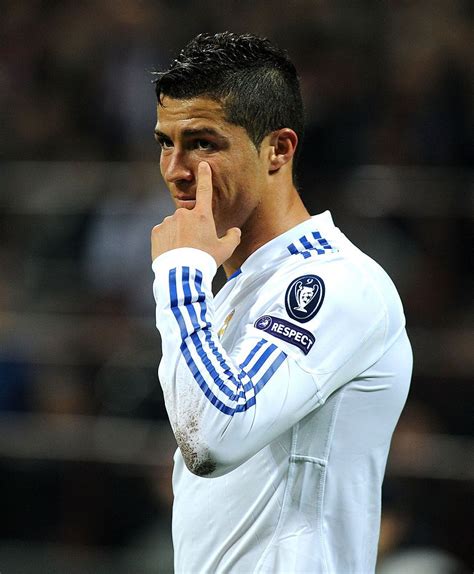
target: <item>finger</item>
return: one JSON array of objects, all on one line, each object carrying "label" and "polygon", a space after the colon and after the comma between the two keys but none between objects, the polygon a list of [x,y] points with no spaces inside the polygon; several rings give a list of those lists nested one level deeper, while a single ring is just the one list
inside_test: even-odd
[{"label": "finger", "polygon": [[218,266],[219,266],[229,259],[239,244],[241,239],[241,230],[238,228],[230,228],[223,237],[219,239],[219,249],[214,252],[213,255]]},{"label": "finger", "polygon": [[198,166],[196,197],[196,207],[203,211],[212,212],[212,196],[213,192],[212,183],[212,173],[210,165],[207,162],[201,161]]},{"label": "finger", "polygon": [[224,236],[220,239],[221,243],[226,244],[230,248],[232,248],[232,252],[239,244],[241,240],[241,231],[237,226],[228,230]]}]

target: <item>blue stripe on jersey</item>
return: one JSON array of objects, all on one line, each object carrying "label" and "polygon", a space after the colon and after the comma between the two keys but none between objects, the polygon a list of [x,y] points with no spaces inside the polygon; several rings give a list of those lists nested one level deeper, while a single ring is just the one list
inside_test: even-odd
[{"label": "blue stripe on jersey", "polygon": [[300,252],[299,251],[295,245],[293,244],[295,243],[291,243],[287,248],[291,255],[296,255]]},{"label": "blue stripe on jersey", "polygon": [[[176,278],[177,271],[174,267],[169,274],[170,298],[172,307],[172,311],[179,325],[182,341],[180,349],[191,372],[203,391],[206,397],[222,411],[228,414],[233,414],[233,409],[226,406],[212,393],[194,361],[191,353],[185,339],[190,336],[192,341],[197,334],[193,332],[189,336],[183,316],[179,307]],[[188,302],[186,308],[191,317],[194,313],[195,320],[192,319],[193,327],[199,327],[192,301],[191,291],[189,285],[189,268],[183,267],[183,285],[184,301]],[[213,368],[212,362],[205,356],[207,364],[205,365],[209,373],[209,366]],[[202,275],[199,271],[199,277],[195,278],[198,285],[202,279]],[[199,352],[199,347],[197,350],[201,358],[203,354]],[[231,393],[232,398],[239,398]],[[204,321],[206,327],[211,325]],[[214,370],[217,376],[217,371]]]},{"label": "blue stripe on jersey", "polygon": [[320,232],[312,232],[312,234],[314,238],[320,246],[327,250],[336,251],[338,250],[333,248],[325,238],[321,237],[321,236]]},{"label": "blue stripe on jersey", "polygon": [[[198,293],[198,301],[200,302],[201,312],[201,320],[206,323],[207,327],[204,331],[206,340],[213,354],[218,360],[221,367],[223,369],[228,381],[234,383],[234,389],[229,396],[233,396],[239,385],[239,382],[235,380],[233,373],[226,363],[224,358],[216,346],[209,328],[211,324],[205,320],[207,310],[207,306],[205,300],[205,295],[202,289],[202,274],[198,269],[195,274],[199,277],[195,282],[195,286]],[[199,339],[199,345],[201,348],[203,354],[198,353],[204,364],[207,360],[212,365],[202,347],[201,341]],[[228,389],[223,381],[219,386],[222,390],[223,387]],[[243,396],[242,391],[241,394]]]},{"label": "blue stripe on jersey", "polygon": [[323,248],[328,250],[332,250],[332,247],[326,239],[321,237],[321,234],[318,232],[313,232],[312,234],[313,236]]},{"label": "blue stripe on jersey", "polygon": [[305,235],[304,235],[298,239],[302,247],[297,247],[296,242],[286,246],[291,255],[302,255],[305,259],[311,257],[315,252],[319,255],[323,255],[327,250],[332,251],[337,251],[337,249],[333,249],[332,247],[326,239],[322,238],[320,232],[316,231],[311,233],[312,239]]},{"label": "blue stripe on jersey", "polygon": [[199,385],[204,394],[210,401],[216,407],[225,414],[232,415],[234,414],[235,409],[230,408],[220,401],[211,391],[198,368],[194,362],[188,347],[185,341],[182,341],[180,348],[187,364],[194,378]]},{"label": "blue stripe on jersey", "polygon": [[306,236],[303,236],[298,239],[307,250],[310,250],[314,248],[314,245],[310,243]]},{"label": "blue stripe on jersey", "polygon": [[[217,408],[223,413],[231,416],[238,412],[242,412],[247,410],[256,404],[255,396],[264,386],[270,379],[287,356],[282,350],[270,366],[263,374],[257,383],[251,386],[249,390],[253,387],[253,394],[243,403],[238,403],[233,407],[228,406],[215,395],[207,383],[193,359],[187,344],[184,340],[180,347],[187,364],[194,378],[200,387],[207,399]],[[231,399],[237,402],[238,396],[234,395],[227,389],[226,395]],[[221,392],[225,389],[220,388]]]},{"label": "blue stripe on jersey", "polygon": [[243,387],[245,391],[251,390],[255,385],[255,380],[258,373],[265,362],[268,358],[277,348],[275,344],[269,344],[255,364],[249,372],[244,371],[249,378],[249,382],[245,383]]},{"label": "blue stripe on jersey", "polygon": [[247,366],[250,361],[261,347],[263,344],[267,342],[265,339],[261,339],[243,362],[239,365],[241,369],[243,369]]},{"label": "blue stripe on jersey", "polygon": [[207,329],[211,327],[211,323],[206,320],[206,305],[204,304],[205,300],[205,295],[202,289],[202,274],[200,270],[195,270],[195,284],[198,295],[197,302],[201,304],[201,314],[200,316],[202,325]]},{"label": "blue stripe on jersey", "polygon": [[280,353],[272,364],[269,368],[263,375],[256,385],[255,388],[255,395],[259,392],[277,370],[281,364],[286,358],[286,354],[284,352],[280,352]]},{"label": "blue stripe on jersey", "polygon": [[247,373],[250,378],[254,377],[258,372],[261,368],[270,355],[277,349],[276,345],[271,342],[265,350],[249,372]]},{"label": "blue stripe on jersey", "polygon": [[201,302],[205,301],[205,295],[202,289],[202,279],[203,279],[201,271],[196,269],[195,272],[195,285],[198,293],[198,297],[197,302],[201,303]]},{"label": "blue stripe on jersey", "polygon": [[[252,389],[254,385],[251,380],[242,387],[243,379],[249,379],[257,375],[266,360],[272,352],[276,350],[276,346],[263,339],[258,342],[243,362],[239,366],[241,370],[238,374],[238,382],[235,378],[234,374],[217,347],[212,337],[212,332],[208,328],[205,332],[205,338],[213,354],[218,360],[226,376],[225,382],[220,380],[214,368],[210,371],[208,367],[208,363],[212,368],[212,364],[203,349],[203,356],[198,352],[201,359],[204,365],[215,381],[217,377],[219,389],[231,398],[235,398],[237,392],[237,388],[241,389],[237,395],[240,398],[244,398],[246,392]],[[265,343],[269,348],[263,352],[261,356],[252,369],[251,373],[246,373],[245,368],[252,359]],[[201,317],[205,316],[206,310],[206,305],[204,300],[201,304]],[[202,292],[201,283],[196,285],[198,292]],[[233,383],[234,389],[229,389],[226,383]],[[202,351],[202,346],[201,342],[198,338],[198,345]]]},{"label": "blue stripe on jersey", "polygon": [[[182,341],[180,349],[194,378],[209,401],[222,412],[229,415],[247,410],[256,403],[255,396],[270,379],[287,356],[282,350],[257,381],[257,376],[261,371],[266,361],[277,348],[274,344],[262,339],[257,343],[242,363],[237,378],[216,345],[209,328],[211,324],[206,319],[206,309],[205,295],[202,289],[202,273],[196,269],[194,276],[194,286],[198,296],[193,295],[191,287],[191,275],[189,267],[182,267],[182,274],[183,302],[180,306],[177,285],[177,268],[170,270],[169,275],[170,301],[172,311],[180,329]],[[217,397],[207,383],[194,359],[187,341],[190,341],[195,349],[202,364],[220,391],[236,404],[231,406],[227,405]],[[204,333],[205,342],[213,354],[218,360],[218,365],[222,371],[220,374],[208,356],[204,347],[199,332]],[[191,321],[193,331],[189,333],[181,308],[185,309]],[[248,374],[244,369],[260,351],[261,354]],[[200,322],[193,304],[197,302],[201,305]],[[249,391],[253,394],[246,398]],[[248,377],[254,377],[254,382]],[[244,385],[243,380],[249,380]],[[228,382],[233,388],[229,389]]]},{"label": "blue stripe on jersey", "polygon": [[301,251],[301,253],[305,259],[311,257],[311,250],[315,249],[315,248],[310,242],[306,236],[302,236],[299,240],[301,243],[306,249],[306,251]]},{"label": "blue stripe on jersey", "polygon": [[[212,362],[210,360],[207,356],[197,333],[192,333],[191,339],[205,368],[211,376],[218,386],[220,391],[221,391],[233,400],[237,400],[240,398],[246,398],[242,389],[236,393],[224,383]],[[233,382],[235,380],[231,371],[228,369],[222,356],[220,355],[221,359],[218,364],[222,368],[227,379]],[[236,380],[234,385],[236,392],[238,389],[238,383]]]},{"label": "blue stripe on jersey", "polygon": [[170,299],[170,305],[174,316],[177,321],[179,326],[182,340],[187,334],[187,331],[185,323],[181,313],[178,306],[178,301],[176,279],[176,268],[170,270],[169,277]]},{"label": "blue stripe on jersey", "polygon": [[192,300],[192,296],[189,283],[189,275],[190,271],[189,267],[186,266],[182,268],[183,288],[184,296],[184,300],[183,302],[185,306],[187,306],[191,304]]}]

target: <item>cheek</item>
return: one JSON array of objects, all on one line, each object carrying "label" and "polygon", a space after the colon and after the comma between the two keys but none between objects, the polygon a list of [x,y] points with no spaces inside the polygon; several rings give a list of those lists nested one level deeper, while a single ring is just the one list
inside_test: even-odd
[{"label": "cheek", "polygon": [[167,158],[166,154],[161,153],[159,163],[159,167],[162,180],[167,188],[171,190],[170,184],[171,185],[166,176],[168,168],[169,168],[169,158]]},{"label": "cheek", "polygon": [[226,190],[229,188],[232,170],[226,166],[223,167],[219,162],[212,161],[212,158],[204,158],[209,165],[211,169],[212,177],[212,183],[214,194],[221,195],[222,193],[226,194]]},{"label": "cheek", "polygon": [[165,159],[162,153],[160,153],[159,164],[160,172],[163,178],[166,168]]}]

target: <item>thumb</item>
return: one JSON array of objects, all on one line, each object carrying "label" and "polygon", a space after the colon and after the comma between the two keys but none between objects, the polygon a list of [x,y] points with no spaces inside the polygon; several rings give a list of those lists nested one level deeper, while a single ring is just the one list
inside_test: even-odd
[{"label": "thumb", "polygon": [[234,249],[238,246],[241,240],[241,231],[238,227],[235,227],[228,229],[225,235],[221,238],[221,242],[225,244]]},{"label": "thumb", "polygon": [[241,241],[241,230],[236,227],[228,229],[224,236],[219,239],[219,248],[213,253],[215,259],[218,266],[222,265],[225,261],[229,259],[232,254]]}]

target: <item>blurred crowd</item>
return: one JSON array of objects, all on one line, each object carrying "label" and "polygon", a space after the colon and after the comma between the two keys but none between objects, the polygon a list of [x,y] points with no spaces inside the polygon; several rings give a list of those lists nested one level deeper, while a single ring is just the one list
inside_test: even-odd
[{"label": "blurred crowd", "polygon": [[197,3],[187,0],[132,1],[6,0],[3,5],[0,75],[3,87],[0,97],[4,116],[2,123],[1,152],[6,159],[79,160],[155,160],[155,152],[149,144],[154,113],[154,94],[150,87],[151,71],[166,65],[179,48],[197,32],[229,29],[261,33],[284,45],[299,68],[307,107],[308,123],[306,164],[309,168],[363,164],[421,164],[467,166],[473,157],[469,142],[472,113],[472,4],[467,0],[420,0],[416,2],[397,0],[355,3],[338,0],[316,2],[297,0],[282,2],[273,11],[265,1],[229,0]]},{"label": "blurred crowd", "polygon": [[[150,266],[149,231],[173,208],[160,179],[157,148],[153,138],[156,102],[151,71],[166,67],[184,43],[200,32],[228,30],[263,34],[288,50],[301,76],[307,119],[298,180],[303,198],[313,214],[329,208],[342,231],[387,268],[402,295],[415,355],[415,368],[411,395],[394,440],[385,489],[379,574],[461,574],[472,570],[468,494],[474,473],[468,456],[473,422],[467,406],[472,398],[474,363],[472,243],[474,79],[472,73],[473,4],[467,0],[389,0],[369,2],[294,0],[275,4],[261,0],[83,0],[3,0],[0,22],[0,108],[0,385],[0,571],[141,574],[172,572],[169,524],[171,498],[169,479],[173,442],[164,429],[159,450],[152,447],[153,430],[166,428],[166,414],[157,376],[161,342],[155,329]],[[444,457],[433,458],[444,437],[451,437]],[[214,286],[217,290],[225,279],[219,273]]]}]

